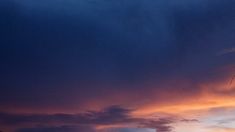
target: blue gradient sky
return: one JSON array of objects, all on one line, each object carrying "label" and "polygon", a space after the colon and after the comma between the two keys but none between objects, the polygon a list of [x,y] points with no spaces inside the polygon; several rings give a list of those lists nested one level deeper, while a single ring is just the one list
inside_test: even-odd
[{"label": "blue gradient sky", "polygon": [[77,131],[88,132],[104,132],[108,131],[129,132],[151,132],[157,130],[157,132],[235,132],[235,101],[235,84],[234,79],[235,71],[235,0],[229,0],[156,0],[52,0],[42,0],[38,1],[28,0],[0,0],[0,56],[1,60],[0,77],[0,125],[0,131],[9,132],[65,132],[73,132]]}]

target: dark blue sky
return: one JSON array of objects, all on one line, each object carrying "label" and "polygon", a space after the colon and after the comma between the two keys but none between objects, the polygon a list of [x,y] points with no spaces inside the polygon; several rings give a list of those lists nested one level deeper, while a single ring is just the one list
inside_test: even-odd
[{"label": "dark blue sky", "polygon": [[203,87],[215,82],[224,83],[234,74],[235,58],[234,54],[235,42],[235,1],[231,0],[224,1],[220,0],[180,0],[176,1],[172,0],[83,0],[55,0],[51,1],[45,0],[36,1],[28,0],[0,0],[0,56],[1,60],[0,79],[0,111],[14,113],[73,113],[79,112],[90,109],[94,110],[101,109],[114,105],[118,105],[144,109],[146,105],[170,104],[174,102],[191,99],[195,96],[199,96],[209,89],[209,93],[224,94],[233,93],[233,91],[218,91],[218,89]]}]

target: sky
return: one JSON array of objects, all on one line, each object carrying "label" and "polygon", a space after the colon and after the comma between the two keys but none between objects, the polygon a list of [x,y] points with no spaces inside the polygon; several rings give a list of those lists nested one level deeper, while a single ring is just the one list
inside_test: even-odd
[{"label": "sky", "polygon": [[121,0],[0,0],[0,7],[0,90],[0,132],[190,132],[235,132],[235,16],[235,0]]}]

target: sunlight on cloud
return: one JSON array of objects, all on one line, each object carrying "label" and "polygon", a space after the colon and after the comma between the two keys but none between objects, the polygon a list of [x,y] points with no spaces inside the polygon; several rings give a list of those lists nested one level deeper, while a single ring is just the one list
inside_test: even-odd
[{"label": "sunlight on cloud", "polygon": [[101,130],[98,132],[155,132],[157,131],[153,129],[143,128],[111,128],[109,129]]}]

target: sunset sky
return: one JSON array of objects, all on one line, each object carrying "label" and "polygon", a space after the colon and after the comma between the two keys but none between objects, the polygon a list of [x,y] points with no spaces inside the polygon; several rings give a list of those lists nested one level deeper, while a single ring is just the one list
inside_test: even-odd
[{"label": "sunset sky", "polygon": [[235,0],[0,0],[0,65],[0,132],[235,132]]}]

